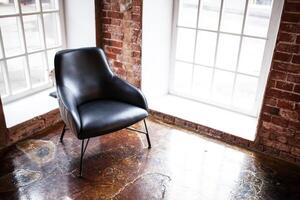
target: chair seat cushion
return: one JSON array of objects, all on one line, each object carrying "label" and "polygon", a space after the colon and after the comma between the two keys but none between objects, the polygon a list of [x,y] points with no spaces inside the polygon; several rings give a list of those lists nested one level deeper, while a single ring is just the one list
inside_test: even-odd
[{"label": "chair seat cushion", "polygon": [[80,135],[78,135],[78,139],[83,139],[87,138],[94,137],[119,130],[127,127],[143,119],[148,116],[148,112],[144,109],[126,103],[110,100],[95,100],[97,101],[92,101],[79,106],[78,108],[79,114],[81,117],[81,123],[82,125]]}]

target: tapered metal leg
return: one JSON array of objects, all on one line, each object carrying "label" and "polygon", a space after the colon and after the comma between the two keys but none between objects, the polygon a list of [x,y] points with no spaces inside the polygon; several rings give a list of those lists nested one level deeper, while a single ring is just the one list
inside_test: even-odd
[{"label": "tapered metal leg", "polygon": [[81,153],[80,164],[79,177],[82,177],[83,161],[84,154],[87,148],[89,141],[89,139],[88,139],[86,144],[84,144],[84,139],[82,140],[81,149]]},{"label": "tapered metal leg", "polygon": [[66,130],[66,125],[64,124],[63,128],[60,139],[60,142],[63,142],[63,138]]},{"label": "tapered metal leg", "polygon": [[144,120],[144,125],[145,127],[147,140],[148,144],[148,148],[150,149],[151,147],[151,143],[149,135],[147,126],[146,121],[144,118],[143,122]]}]

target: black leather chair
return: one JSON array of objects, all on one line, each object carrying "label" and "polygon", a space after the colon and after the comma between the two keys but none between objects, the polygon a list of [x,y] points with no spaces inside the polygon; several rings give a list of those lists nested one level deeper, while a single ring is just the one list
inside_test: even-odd
[{"label": "black leather chair", "polygon": [[[82,177],[82,161],[90,138],[99,136],[120,130],[125,128],[146,134],[148,144],[148,148],[152,148],[145,119],[148,115],[148,108],[146,100],[141,91],[118,77],[111,71],[105,55],[102,49],[96,48],[82,48],[78,49],[65,50],[58,52],[55,56],[55,73],[59,105],[61,116],[65,124],[60,139],[63,142],[64,133],[67,125],[74,134],[82,141],[81,148],[80,170],[79,172]],[[128,127],[144,119],[145,132]],[[87,141],[85,145],[85,138]]]}]

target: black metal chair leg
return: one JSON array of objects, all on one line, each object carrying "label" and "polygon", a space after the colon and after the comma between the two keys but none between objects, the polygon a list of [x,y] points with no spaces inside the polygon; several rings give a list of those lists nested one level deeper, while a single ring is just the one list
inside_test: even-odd
[{"label": "black metal chair leg", "polygon": [[63,138],[66,130],[66,125],[64,124],[63,128],[60,139],[60,142],[63,142]]},{"label": "black metal chair leg", "polygon": [[81,151],[80,166],[79,177],[82,177],[83,161],[83,158],[89,142],[89,139],[88,139],[86,144],[84,144],[84,138],[82,141],[81,147]]},{"label": "black metal chair leg", "polygon": [[149,135],[147,126],[146,121],[144,118],[143,122],[144,120],[144,125],[145,127],[147,140],[148,144],[148,148],[150,149],[151,147],[151,143]]}]

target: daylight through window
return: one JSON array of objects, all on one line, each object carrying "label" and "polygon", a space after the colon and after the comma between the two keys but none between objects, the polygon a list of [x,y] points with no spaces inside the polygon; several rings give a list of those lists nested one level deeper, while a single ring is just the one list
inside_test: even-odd
[{"label": "daylight through window", "polygon": [[276,33],[269,30],[269,25],[272,18],[276,14],[273,8],[274,1],[270,0],[178,0],[175,9],[174,44],[175,50],[172,57],[172,75],[170,87],[170,93],[181,96],[253,116],[257,116],[258,105],[264,82],[263,69],[267,67],[265,59],[270,59],[270,56],[266,57],[266,54],[272,50],[267,48],[270,37],[274,37]]},{"label": "daylight through window", "polygon": [[37,91],[51,87],[49,79],[49,72],[53,67],[53,61],[55,52],[59,50],[64,46],[62,30],[62,10],[58,0],[0,0],[0,90],[2,101],[7,102],[13,100]]}]

